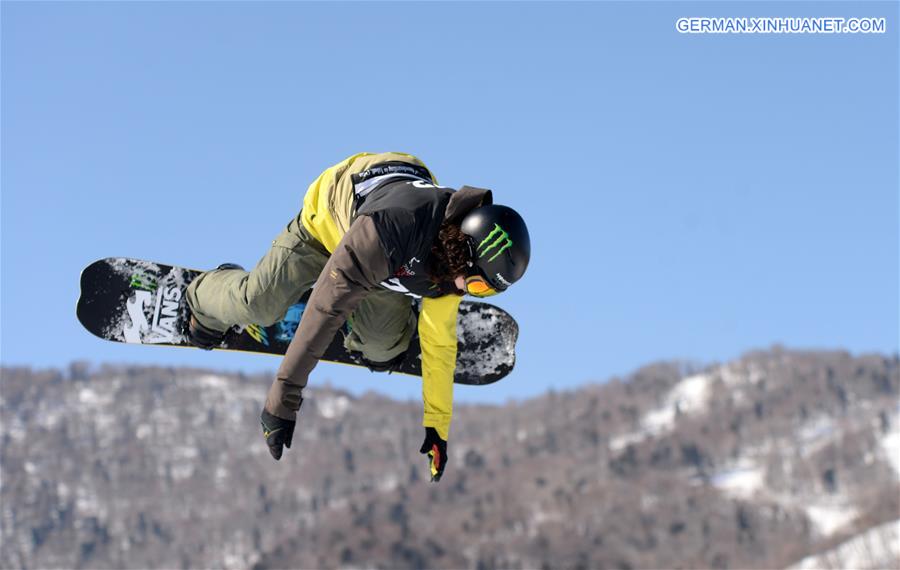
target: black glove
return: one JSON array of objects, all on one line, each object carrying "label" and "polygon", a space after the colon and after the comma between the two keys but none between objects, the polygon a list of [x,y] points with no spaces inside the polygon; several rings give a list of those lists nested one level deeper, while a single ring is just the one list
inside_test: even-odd
[{"label": "black glove", "polygon": [[444,471],[447,460],[447,442],[440,438],[435,428],[427,427],[425,439],[420,449],[420,453],[429,455],[430,461],[431,481],[435,482],[439,481]]},{"label": "black glove", "polygon": [[280,460],[283,452],[283,447],[290,448],[296,421],[292,420],[286,420],[271,414],[263,408],[260,419],[263,431],[263,435],[269,448],[271,454],[275,460]]}]

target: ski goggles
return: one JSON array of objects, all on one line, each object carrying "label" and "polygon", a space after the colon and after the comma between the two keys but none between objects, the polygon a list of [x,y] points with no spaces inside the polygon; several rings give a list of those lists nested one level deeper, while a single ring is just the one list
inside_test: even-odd
[{"label": "ski goggles", "polygon": [[466,288],[466,292],[471,295],[477,297],[488,297],[496,294],[500,292],[490,285],[484,277],[480,275],[473,275],[466,278],[465,282]]}]

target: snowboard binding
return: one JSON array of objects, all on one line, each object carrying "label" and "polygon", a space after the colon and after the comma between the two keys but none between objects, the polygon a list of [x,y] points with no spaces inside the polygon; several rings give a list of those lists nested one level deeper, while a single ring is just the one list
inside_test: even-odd
[{"label": "snowboard binding", "polygon": [[185,337],[191,345],[204,350],[211,350],[220,346],[224,343],[231,329],[224,332],[215,331],[206,327],[199,323],[192,313],[187,321],[185,333]]},{"label": "snowboard binding", "polygon": [[378,362],[372,361],[366,358],[360,353],[354,353],[360,359],[361,363],[367,367],[372,372],[386,372],[391,373],[400,370],[405,361],[406,355],[406,350],[390,360],[383,362]]}]

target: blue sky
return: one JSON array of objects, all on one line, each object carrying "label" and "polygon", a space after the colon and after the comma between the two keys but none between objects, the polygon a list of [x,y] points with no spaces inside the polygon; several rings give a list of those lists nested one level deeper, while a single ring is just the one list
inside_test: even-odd
[{"label": "blue sky", "polygon": [[[2,3],[2,236],[0,358],[5,365],[62,366],[71,361],[186,365],[244,371],[275,370],[279,361],[270,357],[127,346],[101,342],[82,330],[74,315],[80,269],[98,257],[129,256],[204,268],[229,260],[252,266],[300,205],[307,184],[324,168],[357,151],[401,150],[422,157],[444,185],[492,187],[497,200],[521,210],[532,232],[533,260],[525,279],[496,302],[516,316],[522,327],[517,368],[509,378],[491,387],[457,389],[458,401],[503,401],[608,378],[658,359],[724,360],[769,345],[892,353],[898,349],[898,123],[898,3],[313,3]],[[871,16],[888,18],[884,35],[682,35],[674,27],[682,16]],[[399,397],[418,397],[416,380],[321,364],[312,378],[358,392],[374,389]]]}]

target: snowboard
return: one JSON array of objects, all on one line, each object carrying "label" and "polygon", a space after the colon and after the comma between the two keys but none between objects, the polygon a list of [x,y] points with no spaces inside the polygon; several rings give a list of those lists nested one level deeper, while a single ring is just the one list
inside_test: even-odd
[{"label": "snowboard", "polygon": [[[186,333],[189,314],[185,296],[187,286],[201,271],[158,263],[126,258],[107,258],[93,262],[82,271],[76,313],[81,324],[90,332],[100,338],[116,342],[196,348],[188,343]],[[515,345],[518,334],[518,324],[506,311],[487,303],[462,300],[457,325],[458,348],[455,384],[480,385],[493,383],[508,375],[515,365]],[[288,309],[282,320],[270,326],[251,325],[233,329],[220,346],[214,349],[276,355],[284,355],[300,321],[310,294],[309,290]],[[349,365],[364,366],[358,354],[347,351],[343,346],[344,333],[338,332],[321,360]],[[417,335],[408,348],[403,363],[395,372],[421,377],[421,351]]]}]

